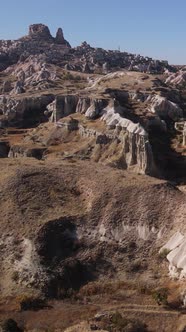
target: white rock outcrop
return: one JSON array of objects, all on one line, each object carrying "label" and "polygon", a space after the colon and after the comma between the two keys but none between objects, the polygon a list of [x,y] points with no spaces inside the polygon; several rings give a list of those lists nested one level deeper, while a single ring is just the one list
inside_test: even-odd
[{"label": "white rock outcrop", "polygon": [[105,101],[97,99],[99,100],[93,100],[91,103],[90,107],[86,110],[85,115],[88,119],[94,119],[101,115],[103,111],[104,107],[104,102]]},{"label": "white rock outcrop", "polygon": [[166,98],[159,95],[155,95],[155,96],[150,97],[148,101],[152,102],[149,110],[153,113],[155,113],[161,118],[169,118],[175,121],[183,117],[183,112],[181,108],[176,104],[172,102]]},{"label": "white rock outcrop", "polygon": [[186,278],[186,235],[181,234],[179,231],[174,234],[166,244],[160,249],[160,253],[164,251],[165,250],[167,250],[168,254],[167,255],[167,259],[169,262],[169,273],[170,277],[180,279]]},{"label": "white rock outcrop", "polygon": [[[3,95],[0,95],[0,108],[3,118],[2,123],[2,127],[5,120],[7,124],[11,126],[13,124],[17,124],[15,123],[19,122],[19,126],[23,120],[26,113],[31,117],[33,110],[34,112],[38,111],[38,113],[43,112],[44,114],[44,109],[45,111],[47,105],[53,100],[53,96],[49,95],[45,95],[38,97],[24,97],[19,99],[15,99],[15,98]],[[33,121],[34,119],[34,114],[33,116]]]},{"label": "white rock outcrop", "polygon": [[167,73],[167,77],[168,76],[165,82],[167,84],[172,84],[179,87],[184,86],[186,83],[186,71],[182,70],[179,71],[175,73]]},{"label": "white rock outcrop", "polygon": [[57,96],[53,102],[47,106],[47,111],[48,109],[49,114],[51,114],[50,121],[52,122],[56,122],[60,119],[71,114],[76,112],[76,108],[78,101],[78,97],[73,95],[69,95],[65,96],[61,95],[63,96]]},{"label": "white rock outcrop", "polygon": [[[112,100],[108,105],[107,99],[97,99],[93,100],[86,98],[78,98],[77,96],[69,95],[67,96],[59,96],[47,107],[51,122],[58,122],[62,118],[66,116],[77,112],[84,113],[87,118],[92,119],[98,117],[105,122],[108,129],[114,131],[106,133],[107,138],[113,140],[118,140],[122,145],[122,156],[126,166],[126,168],[130,167],[134,168],[136,172],[143,174],[149,174],[153,175],[157,173],[157,170],[155,166],[151,146],[148,138],[148,134],[145,130],[139,123],[135,123],[130,120],[123,117],[124,111],[125,110],[116,100]],[[86,135],[96,137],[102,134],[101,132],[92,134],[89,129],[85,130],[84,127],[82,131],[79,125],[79,130],[84,137],[86,131]]]},{"label": "white rock outcrop", "polygon": [[122,106],[116,106],[112,105],[108,105],[104,110],[101,119],[106,122],[109,129],[114,129],[118,133],[118,137],[121,141],[123,145],[123,152],[125,159],[126,163],[128,167],[136,165],[138,172],[145,174],[152,174],[156,171],[155,168],[151,146],[148,139],[148,135],[144,128],[138,123],[135,123],[128,119],[124,118],[120,115],[122,112]]}]

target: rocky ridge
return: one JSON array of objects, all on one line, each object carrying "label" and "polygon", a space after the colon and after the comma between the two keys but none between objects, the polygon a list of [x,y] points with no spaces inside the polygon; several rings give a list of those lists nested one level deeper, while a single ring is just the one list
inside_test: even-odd
[{"label": "rocky ridge", "polygon": [[89,73],[94,72],[106,73],[113,70],[117,70],[119,68],[143,72],[156,73],[163,73],[165,69],[174,70],[174,68],[170,66],[167,61],[154,60],[151,58],[138,55],[130,54],[126,52],[115,51],[109,50],[107,51],[101,48],[94,48],[85,42],[82,43],[82,45],[75,48],[71,48],[69,43],[64,38],[63,32],[61,28],[58,29],[55,38],[51,36],[50,32],[48,27],[42,24],[35,24],[30,26],[28,35],[17,40],[0,41],[0,69],[4,69],[10,65],[18,62],[19,61],[24,61],[28,56],[38,54],[45,54],[47,62],[57,64],[57,63],[69,70],[82,71]]}]

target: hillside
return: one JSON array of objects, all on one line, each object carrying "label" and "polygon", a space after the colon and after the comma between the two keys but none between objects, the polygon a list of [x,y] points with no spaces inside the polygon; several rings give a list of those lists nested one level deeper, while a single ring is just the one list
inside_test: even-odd
[{"label": "hillside", "polygon": [[[69,332],[98,330],[111,332],[160,331],[174,331],[183,332],[186,325],[185,306],[186,300],[185,289],[186,263],[185,188],[186,175],[185,142],[185,105],[186,101],[185,80],[185,67],[171,66],[166,62],[123,52],[92,48],[86,41],[74,49],[64,37],[62,29],[58,29],[55,38],[51,35],[48,27],[42,24],[30,25],[28,35],[13,41],[0,41],[0,165],[2,171],[0,175],[0,218],[1,222],[0,247],[0,287],[1,291],[0,306],[0,319],[2,327],[5,319],[13,318],[20,328],[14,326],[15,331],[64,331]],[[158,291],[168,292],[162,298]],[[7,327],[6,332],[12,332]]]}]

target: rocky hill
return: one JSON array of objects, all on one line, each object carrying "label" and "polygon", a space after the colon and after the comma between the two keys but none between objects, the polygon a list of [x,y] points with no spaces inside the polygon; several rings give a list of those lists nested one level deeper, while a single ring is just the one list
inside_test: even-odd
[{"label": "rocky hill", "polygon": [[[0,218],[1,222],[0,247],[0,287],[1,291],[0,306],[0,323],[9,316],[18,322],[5,321],[1,327],[8,332],[11,324],[15,331],[50,331],[89,331],[94,330],[118,332],[123,331],[177,331],[182,332],[186,322],[184,311],[186,301],[185,282],[186,271],[185,258],[185,202],[186,136],[185,132],[186,104],[185,67],[170,66],[167,62],[122,52],[93,48],[85,42],[74,48],[65,40],[62,29],[58,29],[55,38],[51,35],[48,27],[42,24],[30,25],[28,35],[16,40],[0,41],[0,169]],[[162,303],[168,307],[159,307]]]},{"label": "rocky hill", "polygon": [[100,73],[106,73],[111,70],[115,70],[119,68],[124,68],[130,70],[136,70],[142,72],[161,73],[166,69],[170,69],[174,71],[174,68],[170,66],[167,61],[154,60],[151,58],[119,51],[105,50],[101,48],[92,48],[87,42],[83,42],[81,46],[73,48],[70,45],[64,38],[63,32],[61,28],[58,29],[55,38],[51,36],[50,32],[48,27],[42,24],[35,24],[30,26],[28,35],[17,40],[0,40],[0,68],[5,69],[6,67],[19,61],[24,61],[31,55],[40,54],[44,54],[47,62],[57,64],[63,67],[66,66],[66,69],[91,73],[95,72]]}]

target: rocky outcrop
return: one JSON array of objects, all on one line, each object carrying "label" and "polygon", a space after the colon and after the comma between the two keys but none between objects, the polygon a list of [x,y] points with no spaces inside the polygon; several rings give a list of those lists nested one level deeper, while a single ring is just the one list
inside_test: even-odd
[{"label": "rocky outcrop", "polygon": [[47,26],[43,24],[34,24],[29,26],[29,32],[28,37],[35,40],[44,41],[50,43],[52,43],[62,45],[69,47],[70,47],[70,44],[66,41],[64,37],[62,28],[58,28],[57,33],[56,31],[56,36],[55,38],[53,37],[52,36],[48,27],[49,26]]},{"label": "rocky outcrop", "polygon": [[[84,42],[79,46],[75,48],[74,47],[71,53],[71,47],[68,41],[65,40],[62,28],[57,29],[56,37],[52,37],[48,27],[43,24],[34,24],[29,27],[29,34],[15,41],[0,41],[0,68],[5,69],[11,64],[17,63],[19,60],[24,61],[26,57],[35,54],[46,54],[47,62],[52,63],[59,64],[64,68],[67,64],[71,70],[87,72],[98,72],[104,74],[111,70],[111,71],[121,69],[133,70],[141,72],[156,73],[162,73],[166,70],[170,70],[174,71],[174,68],[169,65],[167,61],[153,60],[152,58],[124,52],[109,50],[105,50],[101,48],[97,48],[91,47],[88,43]],[[69,55],[67,57],[63,56],[67,54]]]},{"label": "rocky outcrop", "polygon": [[0,105],[1,113],[4,121],[6,121],[6,125],[9,126],[17,125],[22,126],[33,123],[38,123],[36,122],[44,116],[44,110],[45,112],[47,105],[55,98],[51,95],[42,95],[44,96],[36,97],[27,97],[19,99],[12,98],[8,96],[0,96]]},{"label": "rocky outcrop", "polygon": [[[112,69],[118,70],[120,68],[124,68],[131,71],[136,71],[148,73],[163,73],[167,69],[173,69],[168,63],[167,61],[154,60],[151,58],[125,52],[115,51],[109,50],[105,50],[101,48],[95,48],[91,46],[85,42],[84,42],[75,49],[76,64],[74,60],[74,65],[78,64],[77,63],[77,59],[81,63],[87,64],[92,72],[97,72],[102,73],[106,73]],[[78,67],[75,68],[78,70]],[[72,61],[73,64],[73,58]]]},{"label": "rocky outcrop", "polygon": [[154,163],[152,149],[148,137],[148,133],[144,129],[139,123],[133,123],[131,120],[124,118],[120,115],[122,112],[122,106],[107,105],[109,106],[105,109],[101,119],[106,122],[109,129],[114,129],[117,134],[118,139],[120,139],[123,145],[123,153],[127,167],[135,166],[137,170],[141,173],[154,175],[157,172],[156,167]]},{"label": "rocky outcrop", "polygon": [[170,119],[176,121],[181,118],[183,117],[183,112],[181,108],[176,104],[167,99],[167,98],[159,96],[160,95],[150,96],[147,100],[151,102],[151,106],[149,110],[153,113],[156,113],[160,118],[165,119]]},{"label": "rocky outcrop", "polygon": [[29,34],[28,36],[32,38],[41,40],[45,40],[47,41],[52,40],[52,37],[50,33],[49,29],[46,25],[42,24],[34,24],[29,26]]},{"label": "rocky outcrop", "polygon": [[49,116],[51,113],[50,121],[55,122],[64,117],[70,114],[77,113],[85,114],[85,116],[89,119],[94,119],[102,115],[101,114],[101,113],[104,108],[108,103],[109,102],[105,99],[92,99],[87,97],[87,98],[80,98],[75,95],[69,95],[65,96],[57,96],[53,102],[47,107],[48,113]]},{"label": "rocky outcrop", "polygon": [[55,40],[56,42],[56,43],[60,44],[64,44],[65,40],[64,39],[63,31],[60,27],[57,31]]},{"label": "rocky outcrop", "polygon": [[76,112],[78,113],[85,114],[87,110],[90,106],[91,102],[90,98],[86,97],[88,98],[79,98],[78,101],[76,108]]},{"label": "rocky outcrop", "polygon": [[70,47],[70,44],[65,40],[62,28],[58,28],[57,33],[56,31],[55,43],[62,45],[66,45],[66,46]]},{"label": "rocky outcrop", "polygon": [[19,62],[20,61],[24,62],[30,55],[45,55],[47,63],[51,63],[60,64],[65,53],[69,53],[69,49],[71,48],[70,44],[65,40],[62,34],[60,28],[57,34],[57,39],[51,36],[49,29],[46,25],[40,24],[34,24],[29,27],[29,33],[28,35],[16,40],[12,40],[8,41],[4,40],[0,40],[0,70],[4,70],[9,66]]},{"label": "rocky outcrop", "polygon": [[165,252],[168,262],[169,260],[169,273],[170,277],[178,279],[185,279],[186,275],[186,236],[184,235],[179,231],[172,236],[169,240],[160,250],[160,254]]},{"label": "rocky outcrop", "polygon": [[14,89],[11,88],[10,94],[12,95],[22,93],[31,88],[34,88],[34,90],[41,90],[46,89],[47,84],[49,85],[48,87],[58,78],[55,70],[52,65],[47,64],[45,61],[45,56],[39,56],[35,55],[34,57],[33,55],[28,57],[26,61],[24,63],[20,62],[19,64],[12,66],[6,70],[6,73],[12,76],[18,80],[14,83]]},{"label": "rocky outcrop", "polygon": [[72,95],[70,97],[70,95],[68,96],[57,96],[53,102],[47,107],[48,112],[49,116],[51,113],[50,121],[55,122],[57,122],[59,119],[69,115],[73,113],[75,113],[77,104],[78,103],[78,99],[76,96]]},{"label": "rocky outcrop", "polygon": [[17,145],[13,145],[10,149],[9,154],[8,152],[8,157],[11,158],[30,157],[35,158],[39,160],[42,159],[43,156],[46,151],[46,148],[29,148],[25,146]]},{"label": "rocky outcrop", "polygon": [[101,116],[102,112],[104,108],[107,104],[108,103],[107,100],[101,99],[102,100],[97,99],[92,101],[90,107],[86,110],[85,115],[88,119],[95,119],[100,116]]},{"label": "rocky outcrop", "polygon": [[177,87],[185,87],[186,83],[186,72],[184,67],[184,70],[181,70],[175,73],[172,73],[168,71],[166,72],[167,78],[165,82],[167,83],[165,84],[175,85]]},{"label": "rocky outcrop", "polygon": [[[47,107],[49,115],[51,114],[50,119],[53,122],[57,122],[57,125],[63,127],[63,122],[66,123],[66,121],[62,121],[58,123],[59,120],[70,114],[77,112],[84,113],[89,120],[99,118],[106,123],[107,128],[112,131],[109,133],[102,133],[101,131],[87,128],[79,124],[77,129],[79,128],[80,135],[84,137],[100,137],[103,135],[106,140],[107,143],[111,141],[121,142],[122,146],[122,157],[126,168],[133,167],[138,172],[145,174],[149,174],[153,175],[157,173],[157,170],[154,161],[151,146],[148,138],[148,134],[145,130],[139,123],[135,123],[130,120],[123,117],[124,112],[124,108],[120,106],[118,102],[114,101],[109,103],[106,99],[98,100],[83,99],[72,96],[59,96]],[[100,138],[97,142],[101,142]],[[101,140],[105,143],[105,139]]]}]

